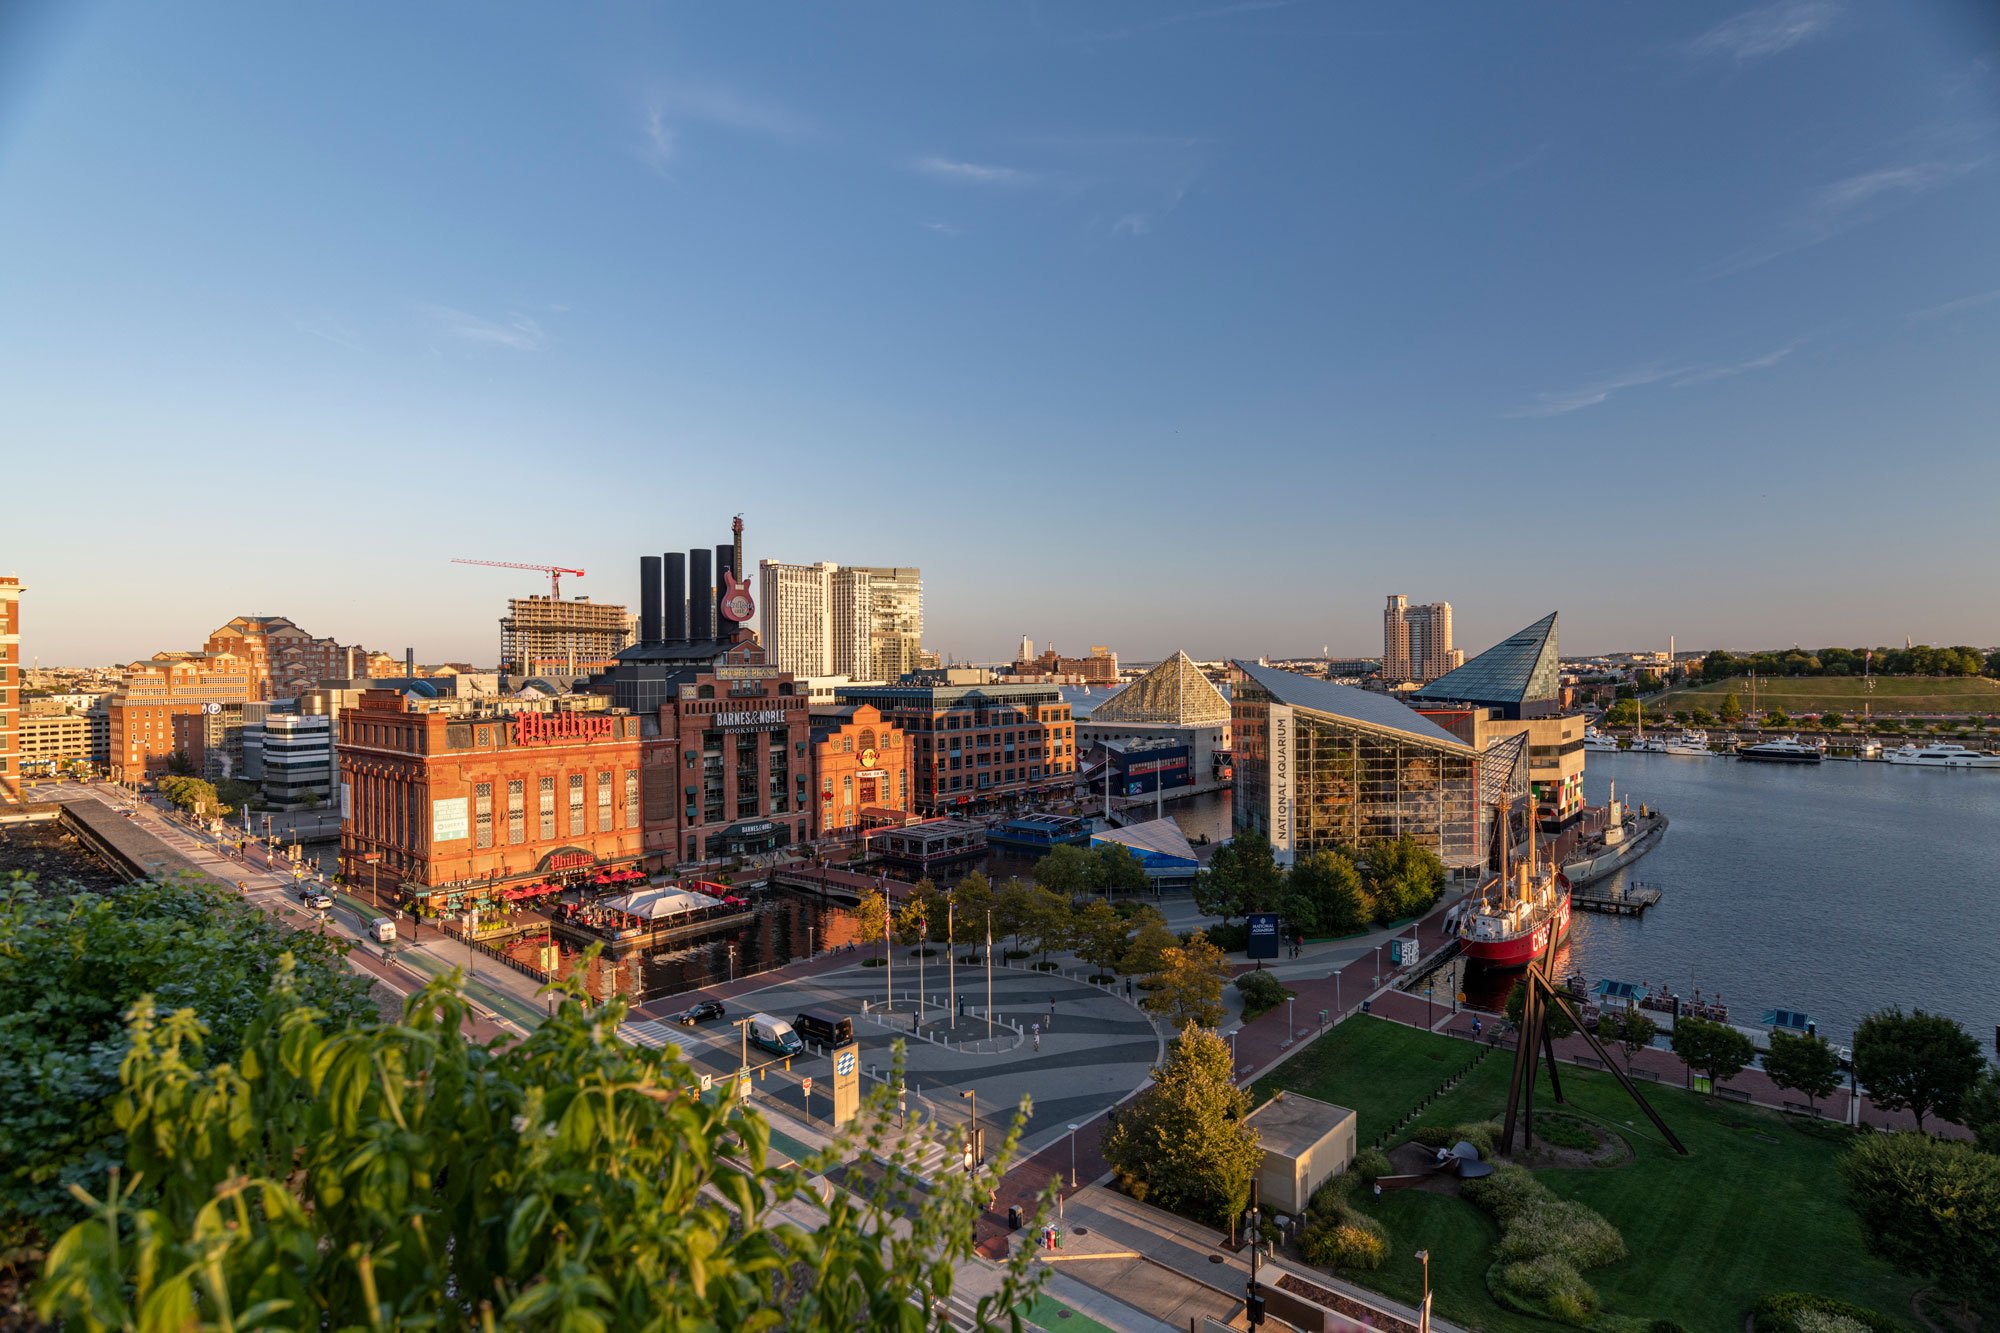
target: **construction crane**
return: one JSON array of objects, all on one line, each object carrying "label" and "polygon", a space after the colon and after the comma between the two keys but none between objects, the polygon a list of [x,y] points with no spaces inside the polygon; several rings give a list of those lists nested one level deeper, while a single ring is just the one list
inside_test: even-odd
[{"label": "construction crane", "polygon": [[567,574],[578,577],[585,576],[585,570],[578,568],[569,568],[542,564],[463,558],[452,558],[451,562],[466,565],[540,571],[550,576],[552,600],[560,600],[560,577]]}]

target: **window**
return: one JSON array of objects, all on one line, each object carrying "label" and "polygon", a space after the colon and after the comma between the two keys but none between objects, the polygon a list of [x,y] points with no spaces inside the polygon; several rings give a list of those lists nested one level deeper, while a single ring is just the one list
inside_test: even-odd
[{"label": "window", "polygon": [[613,826],[612,772],[607,770],[597,773],[597,831],[602,832],[610,831]]},{"label": "window", "polygon": [[492,848],[493,842],[492,783],[479,783],[474,788],[475,822],[475,844],[477,848]]},{"label": "window", "polygon": [[850,808],[854,802],[854,781],[850,774],[842,779],[843,788],[842,805]]},{"label": "window", "polygon": [[556,835],[555,792],[555,780],[553,776],[545,776],[538,780],[538,835],[541,840],[553,839]]},{"label": "window", "polygon": [[568,778],[568,805],[569,809],[568,830],[571,836],[578,836],[586,833],[584,810],[584,778],[582,774],[571,774]]},{"label": "window", "polygon": [[510,844],[521,844],[525,839],[524,808],[524,780],[514,779],[508,781],[508,838]]},{"label": "window", "polygon": [[639,774],[637,769],[627,769],[624,774],[625,806],[623,825],[626,829],[637,828],[639,817]]}]

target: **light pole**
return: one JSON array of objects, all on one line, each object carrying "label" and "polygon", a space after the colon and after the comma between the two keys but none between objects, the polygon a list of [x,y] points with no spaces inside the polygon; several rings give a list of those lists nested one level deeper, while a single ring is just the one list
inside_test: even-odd
[{"label": "light pole", "polygon": [[1232,1067],[1232,1082],[1235,1082],[1236,1058],[1236,1038],[1241,1028],[1231,1028],[1227,1035],[1230,1045],[1230,1052]]},{"label": "light pole", "polygon": [[1288,1041],[1296,1034],[1295,1015],[1295,996],[1287,996],[1288,1022]]},{"label": "light pole", "polygon": [[1428,1277],[1428,1268],[1429,1258],[1428,1249],[1417,1251],[1415,1257],[1421,1261],[1423,1268],[1423,1300],[1420,1310],[1419,1333],[1429,1333],[1430,1323],[1431,1298]]},{"label": "light pole", "polygon": [[1071,1159],[1071,1188],[1074,1192],[1078,1187],[1078,1180],[1076,1150],[1076,1135],[1080,1127],[1078,1123],[1069,1123],[1068,1128],[1070,1137]]},{"label": "light pole", "polygon": [[1382,966],[1381,953],[1383,944],[1379,941],[1375,948],[1377,957],[1375,969],[1374,984],[1379,987],[1381,983]]},{"label": "light pole", "polygon": [[976,1088],[967,1088],[961,1092],[961,1098],[968,1100],[969,1105],[965,1154],[966,1169],[968,1177],[972,1174],[976,1156],[980,1165],[983,1165],[983,1154],[981,1148],[976,1106]]},{"label": "light pole", "polygon": [[993,1005],[992,942],[991,908],[986,913],[985,967],[986,971],[987,991],[986,1016],[989,1040],[994,1034]]},{"label": "light pole", "polygon": [[946,938],[948,965],[948,982],[946,1008],[955,1032],[956,1025],[956,1002],[957,996],[955,978],[955,895],[947,894],[947,927]]}]

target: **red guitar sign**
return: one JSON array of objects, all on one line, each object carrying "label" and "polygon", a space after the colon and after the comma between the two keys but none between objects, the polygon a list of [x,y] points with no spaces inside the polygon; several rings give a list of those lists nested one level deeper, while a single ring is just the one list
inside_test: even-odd
[{"label": "red guitar sign", "polygon": [[754,616],[755,607],[747,584],[738,581],[733,571],[723,570],[724,589],[718,603],[718,609],[722,618],[738,624],[746,623]]}]

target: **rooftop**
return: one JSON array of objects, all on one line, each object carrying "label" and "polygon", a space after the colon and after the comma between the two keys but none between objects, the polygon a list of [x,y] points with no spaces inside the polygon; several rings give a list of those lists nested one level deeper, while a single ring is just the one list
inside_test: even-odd
[{"label": "rooftop", "polygon": [[1424,702],[1460,702],[1501,705],[1556,701],[1560,696],[1560,663],[1558,647],[1557,613],[1553,612],[1414,692],[1413,699]]},{"label": "rooftop", "polygon": [[1322,679],[1240,661],[1234,663],[1252,681],[1270,693],[1277,702],[1376,728],[1394,731],[1426,743],[1469,753],[1473,748],[1434,722],[1388,696]]},{"label": "rooftop", "polygon": [[1354,1110],[1308,1097],[1294,1091],[1282,1091],[1245,1117],[1244,1123],[1259,1131],[1259,1145],[1264,1151],[1296,1156],[1307,1152],[1357,1114]]}]

